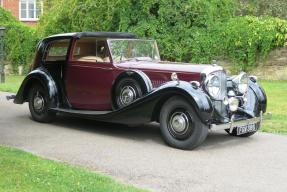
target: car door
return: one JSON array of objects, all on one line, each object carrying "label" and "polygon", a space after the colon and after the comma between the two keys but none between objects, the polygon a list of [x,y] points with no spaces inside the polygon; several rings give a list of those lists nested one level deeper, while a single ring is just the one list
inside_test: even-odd
[{"label": "car door", "polygon": [[83,37],[80,39],[76,40],[72,49],[72,54],[67,67],[65,82],[67,94],[69,101],[73,108],[79,109],[94,110],[107,110],[111,109],[111,97],[110,93],[112,85],[113,79],[113,66],[110,61],[111,60],[106,40],[93,37]]},{"label": "car door", "polygon": [[46,44],[44,48],[44,52],[41,61],[42,62],[44,67],[52,77],[58,89],[58,91],[63,103],[63,105],[67,105],[67,101],[65,97],[61,97],[65,95],[65,90],[63,74],[65,67],[67,64],[69,50],[72,41],[71,38],[63,37],[58,37]]}]

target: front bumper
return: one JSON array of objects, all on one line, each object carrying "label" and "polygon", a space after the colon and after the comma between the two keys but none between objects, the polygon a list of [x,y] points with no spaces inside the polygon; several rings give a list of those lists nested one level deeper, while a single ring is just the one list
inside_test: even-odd
[{"label": "front bumper", "polygon": [[[263,113],[261,110],[259,117],[256,117],[248,119],[236,121],[234,119],[234,115],[232,116],[230,121],[229,123],[219,124],[211,124],[210,126],[210,130],[214,131],[223,130],[229,129],[230,133],[232,132],[234,128],[244,126],[248,126],[248,125],[260,123],[261,124],[263,120]],[[271,118],[271,114],[269,112],[268,117],[269,118]]]}]

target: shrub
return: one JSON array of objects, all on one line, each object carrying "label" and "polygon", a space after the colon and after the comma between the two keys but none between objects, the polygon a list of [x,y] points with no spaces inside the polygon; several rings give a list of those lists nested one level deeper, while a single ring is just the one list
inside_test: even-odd
[{"label": "shrub", "polygon": [[238,2],[237,7],[238,7],[237,12],[238,15],[245,15],[264,16],[269,16],[278,17],[283,19],[287,19],[287,11],[286,13],[287,7],[287,1],[285,0],[235,0]]},{"label": "shrub", "polygon": [[1,7],[0,8],[0,21],[1,25],[3,25],[9,23],[17,22],[16,18],[12,16],[13,15],[9,12],[5,10]]},{"label": "shrub", "polygon": [[194,32],[201,30],[203,31],[213,26],[214,22],[219,22],[226,21],[234,15],[234,5],[233,0],[213,0],[209,1],[195,0],[173,0],[169,1],[163,0],[98,0],[99,1],[88,0],[84,1],[80,0],[63,0],[55,2],[50,11],[43,15],[40,19],[39,32],[43,37],[55,33],[77,31],[126,31],[133,32],[142,37],[151,37],[158,40],[162,58],[164,59],[180,61],[191,61],[194,54],[190,52],[194,37]]},{"label": "shrub", "polygon": [[19,22],[8,12],[0,8],[0,26],[5,26],[6,28],[4,42],[4,48],[6,56],[6,63],[10,63],[13,67],[13,71],[16,72],[18,66],[23,65],[26,72],[32,60],[33,55],[35,51],[35,47],[38,40],[35,29],[31,27],[25,25]]},{"label": "shrub", "polygon": [[193,45],[190,52],[194,54],[193,60],[198,61],[202,60],[206,61],[219,56],[224,57],[231,61],[234,65],[234,70],[237,71],[241,70],[248,71],[255,67],[256,67],[257,61],[261,58],[265,58],[270,52],[272,50],[276,48],[285,46],[287,39],[287,21],[271,17],[264,17],[260,18],[252,16],[248,16],[244,17],[239,17],[233,18],[226,22],[216,24],[213,29],[202,31],[197,31],[196,35],[193,41]]},{"label": "shrub", "polygon": [[6,25],[7,33],[6,31],[5,40],[5,45],[6,58],[9,63],[11,63],[13,68],[14,72],[16,72],[18,66],[23,65],[26,73],[28,69],[30,64],[31,63],[35,52],[35,48],[38,41],[38,38],[36,37],[36,33],[35,29],[22,25],[24,24],[16,23],[12,23],[14,24],[10,24]]},{"label": "shrub", "polygon": [[79,0],[61,0],[54,3],[50,11],[45,14],[40,20],[40,26],[39,31],[42,36],[46,36],[55,33],[77,31],[128,31],[136,33],[141,37],[151,37],[158,40],[162,58],[168,60],[202,63],[209,63],[214,59],[223,58],[232,61],[235,70],[249,70],[256,66],[258,59],[266,57],[272,49],[286,45],[287,33],[287,24],[285,20],[271,17],[257,17],[251,16],[239,17],[235,17],[235,5],[233,0],[213,0],[209,1],[195,0],[173,0],[169,1],[161,0],[108,0],[100,0],[96,1],[90,0],[83,1]]}]

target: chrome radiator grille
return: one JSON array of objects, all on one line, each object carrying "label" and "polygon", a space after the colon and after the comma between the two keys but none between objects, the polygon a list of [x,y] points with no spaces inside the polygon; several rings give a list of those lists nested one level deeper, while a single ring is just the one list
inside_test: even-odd
[{"label": "chrome radiator grille", "polygon": [[218,115],[218,117],[219,121],[224,122],[227,120],[223,117],[227,117],[227,110],[226,105],[223,104],[223,101],[224,99],[227,95],[227,77],[225,72],[223,71],[217,71],[212,73],[220,78],[221,87],[220,96],[220,100],[215,101],[213,102],[215,110]]},{"label": "chrome radiator grille", "polygon": [[227,93],[227,79],[225,71],[218,71],[211,73],[219,77],[221,85],[219,86],[221,86],[220,89],[220,100],[222,100],[226,97]]}]

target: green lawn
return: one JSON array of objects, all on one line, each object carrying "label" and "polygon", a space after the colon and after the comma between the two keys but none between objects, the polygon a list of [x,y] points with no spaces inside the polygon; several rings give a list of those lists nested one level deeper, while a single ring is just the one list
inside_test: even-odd
[{"label": "green lawn", "polygon": [[261,81],[261,84],[264,88],[266,92],[268,100],[267,109],[268,112],[272,112],[272,118],[273,119],[264,121],[263,126],[261,130],[265,132],[287,134],[287,81]]},{"label": "green lawn", "polygon": [[77,191],[90,192],[113,192],[117,191],[130,192],[145,191],[140,189],[120,183],[107,176],[81,168],[41,158],[26,152],[2,146],[0,146],[0,192],[30,192],[35,191],[40,192],[44,191],[67,192]]},{"label": "green lawn", "polygon": [[24,76],[18,76],[12,75],[10,76],[6,76],[6,77],[5,81],[6,80],[4,84],[0,83],[0,91],[12,92],[15,93],[17,92],[20,85],[24,78]]}]

